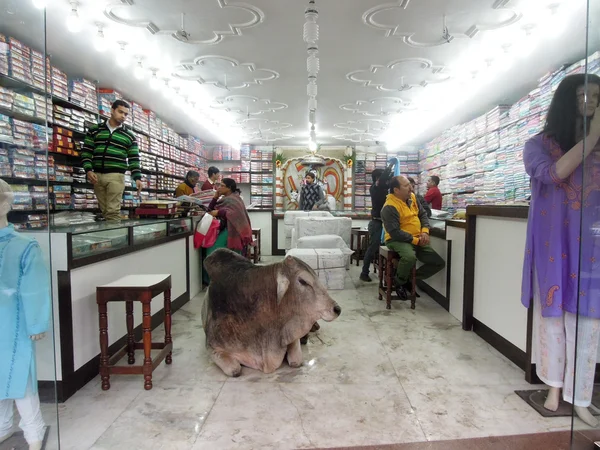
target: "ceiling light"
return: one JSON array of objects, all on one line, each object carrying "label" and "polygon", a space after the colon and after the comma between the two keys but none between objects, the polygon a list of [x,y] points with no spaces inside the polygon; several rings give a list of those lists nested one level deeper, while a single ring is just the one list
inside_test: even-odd
[{"label": "ceiling light", "polygon": [[47,4],[47,0],[33,0],[33,4],[35,8],[40,9],[45,9]]},{"label": "ceiling light", "polygon": [[140,61],[139,59],[134,70],[134,75],[137,79],[142,80],[145,76],[145,71],[143,67],[141,59]]},{"label": "ceiling light", "polygon": [[108,45],[101,26],[98,26],[98,31],[95,38],[94,42],[94,46],[97,51],[102,53],[106,51]]},{"label": "ceiling light", "polygon": [[82,23],[78,13],[78,2],[72,0],[71,5],[71,12],[67,18],[66,25],[68,30],[72,33],[77,33],[81,31],[82,27]]},{"label": "ceiling light", "polygon": [[157,76],[157,72],[156,69],[151,69],[152,73],[149,83],[152,90],[157,90],[161,87],[161,83]]},{"label": "ceiling light", "polygon": [[308,147],[311,152],[315,152],[317,149],[317,143],[311,140],[312,141],[309,141]]},{"label": "ceiling light", "polygon": [[119,46],[119,49],[116,56],[116,62],[119,67],[125,68],[129,64],[130,60],[130,58],[126,50],[127,43],[123,42],[118,42]]}]

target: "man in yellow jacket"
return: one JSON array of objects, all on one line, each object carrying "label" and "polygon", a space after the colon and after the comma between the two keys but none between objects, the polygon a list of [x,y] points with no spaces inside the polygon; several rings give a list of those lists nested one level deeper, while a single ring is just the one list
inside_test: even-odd
[{"label": "man in yellow jacket", "polygon": [[403,299],[407,299],[407,288],[409,288],[409,279],[411,270],[416,263],[417,259],[424,264],[417,271],[417,279],[427,279],[442,270],[446,266],[444,261],[429,244],[429,224],[427,213],[422,207],[412,192],[409,180],[403,176],[393,177],[390,183],[390,192],[381,211],[381,216],[385,232],[384,240],[387,247],[399,254],[400,258],[395,277],[397,295]]}]

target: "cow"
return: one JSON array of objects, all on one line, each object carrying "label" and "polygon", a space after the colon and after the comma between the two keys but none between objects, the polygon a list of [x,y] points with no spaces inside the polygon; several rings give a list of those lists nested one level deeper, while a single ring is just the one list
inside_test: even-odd
[{"label": "cow", "polygon": [[300,339],[307,334],[318,320],[333,321],[341,314],[341,308],[329,295],[316,274],[306,263],[290,255],[281,262],[264,266],[258,266],[242,256],[228,249],[218,249],[205,259],[205,267],[211,281],[206,294],[202,310],[202,322],[206,337],[206,345],[214,362],[227,376],[236,377],[241,375],[243,365],[270,374],[280,367],[286,355],[290,366],[296,368],[302,366],[303,360]]}]

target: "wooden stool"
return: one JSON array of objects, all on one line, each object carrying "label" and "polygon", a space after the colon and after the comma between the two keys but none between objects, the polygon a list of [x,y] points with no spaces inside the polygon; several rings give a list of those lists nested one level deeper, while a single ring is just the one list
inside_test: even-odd
[{"label": "wooden stool", "polygon": [[[171,312],[171,276],[164,274],[155,274],[143,275],[127,275],[112,283],[97,287],[97,300],[99,316],[100,356],[100,373],[102,381],[102,390],[108,390],[110,386],[110,374],[144,374],[144,388],[148,390],[152,389],[152,373],[164,358],[167,365],[172,363]],[[111,357],[109,357],[109,350],[107,306],[108,302],[125,302],[126,310],[127,336],[127,344]],[[164,343],[152,342],[151,331],[151,299],[164,292],[164,322],[165,334]],[[134,330],[133,301],[138,301],[142,302],[143,318],[143,343],[135,343]],[[144,349],[144,360],[142,365],[132,366],[135,362],[135,350]],[[127,353],[129,366],[118,366],[114,365]],[[151,356],[151,349],[162,350],[153,360]]]},{"label": "wooden stool", "polygon": [[[379,292],[378,296],[379,300],[382,300],[384,294],[386,297],[386,309],[391,309],[391,300],[393,299],[397,300],[400,298],[396,295],[392,295],[393,289],[395,271],[400,258],[398,254],[384,245],[381,245],[379,251]],[[416,266],[413,266],[411,273],[412,286],[410,298],[411,302],[411,309],[415,310],[416,298]]]},{"label": "wooden stool", "polygon": [[[351,228],[351,238],[350,249],[355,252],[351,255],[351,263],[352,259],[356,259],[356,266],[360,266],[359,265],[360,260],[364,259],[365,254],[369,244],[369,235],[368,231],[363,229],[357,228]],[[355,236],[356,238],[356,248],[355,245]]]},{"label": "wooden stool", "polygon": [[250,247],[249,257],[255,264],[259,262],[261,258],[261,228],[252,228],[252,234],[255,245]]}]

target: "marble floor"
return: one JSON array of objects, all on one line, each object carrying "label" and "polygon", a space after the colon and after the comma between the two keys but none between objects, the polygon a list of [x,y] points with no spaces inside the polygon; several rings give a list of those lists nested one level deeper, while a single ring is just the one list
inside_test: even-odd
[{"label": "marble floor", "polygon": [[[146,392],[139,376],[112,376],[110,391],[101,391],[98,377],[58,407],[61,450],[145,449],[186,450],[323,448],[446,440],[450,439],[535,433],[570,429],[570,418],[544,419],[515,395],[513,390],[531,388],[524,380],[524,373],[474,334],[462,330],[459,322],[425,294],[421,294],[415,311],[410,310],[407,303],[395,302],[389,312],[377,298],[375,282],[369,284],[358,281],[359,269],[353,266],[347,274],[345,290],[331,292],[344,310],[335,322],[321,324],[321,330],[311,335],[309,344],[304,347],[305,365],[297,370],[284,364],[275,374],[266,375],[244,367],[241,378],[229,379],[207,358],[200,316],[202,296],[193,299],[173,316],[173,334],[175,349],[172,366],[161,365],[154,373],[154,389]],[[56,424],[53,424],[47,449],[56,448]],[[52,418],[52,405],[45,405],[45,412]]]}]

